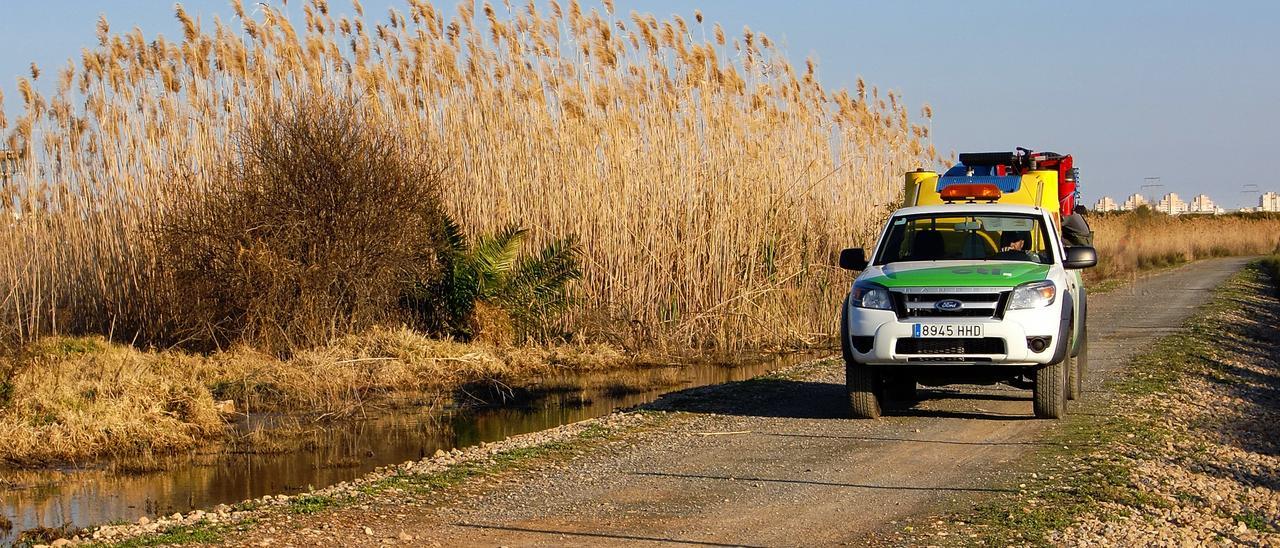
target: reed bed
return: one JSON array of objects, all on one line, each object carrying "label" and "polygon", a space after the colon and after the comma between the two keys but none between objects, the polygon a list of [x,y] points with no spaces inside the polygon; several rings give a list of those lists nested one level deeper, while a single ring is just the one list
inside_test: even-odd
[{"label": "reed bed", "polygon": [[1171,216],[1143,211],[1089,216],[1089,222],[1095,233],[1095,246],[1100,254],[1098,266],[1085,272],[1086,276],[1094,282],[1131,277],[1142,271],[1212,257],[1262,255],[1280,252],[1280,214],[1236,214],[1220,216],[1189,215]]},{"label": "reed bed", "polygon": [[[446,159],[442,205],[473,236],[516,223],[531,228],[537,241],[576,236],[582,244],[584,274],[565,328],[581,339],[685,349],[772,347],[826,341],[848,278],[831,266],[840,247],[868,244],[900,191],[901,172],[937,161],[925,122],[915,122],[896,94],[858,83],[856,90],[829,90],[818,82],[815,62],[793,67],[770,37],[747,28],[733,35],[695,11],[692,18],[615,13],[611,1],[587,9],[575,2],[521,5],[462,2],[451,13],[419,0],[374,19],[355,1],[349,15],[338,15],[325,0],[304,3],[300,26],[273,7],[258,3],[251,15],[235,0],[233,20],[201,21],[177,6],[183,37],[146,39],[139,28],[116,34],[105,19],[97,27],[99,45],[55,71],[35,67],[17,85],[26,110],[8,121],[8,145],[29,159],[1,201],[6,211],[0,234],[0,327],[4,340],[22,343],[59,333],[95,333],[137,343],[164,340],[172,304],[183,300],[160,270],[155,234],[167,213],[195,202],[222,184],[216,168],[237,162],[231,136],[261,113],[260,105],[328,94],[354,101],[366,119]],[[38,78],[56,78],[53,95],[39,93]]]}]

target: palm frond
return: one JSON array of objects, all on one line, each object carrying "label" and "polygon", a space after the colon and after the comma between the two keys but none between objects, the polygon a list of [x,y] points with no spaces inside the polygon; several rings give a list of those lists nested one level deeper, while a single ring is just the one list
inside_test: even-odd
[{"label": "palm frond", "polygon": [[555,240],[543,248],[539,254],[522,257],[514,269],[498,298],[525,336],[542,332],[549,326],[555,323],[571,302],[568,287],[569,282],[581,278],[580,251],[574,238]]},{"label": "palm frond", "polygon": [[445,215],[443,225],[444,239],[449,251],[456,256],[463,256],[470,252],[467,240],[460,226],[451,216]]},{"label": "palm frond", "polygon": [[524,247],[529,231],[516,225],[510,225],[495,233],[478,236],[471,244],[456,224],[451,221],[445,223],[446,238],[451,249],[447,258],[450,274],[445,284],[441,287],[443,306],[448,316],[447,322],[455,334],[465,337],[473,336],[471,323],[477,302],[485,302],[497,306],[509,315],[521,338],[547,335],[571,303],[568,284],[582,276],[580,248],[575,237],[554,240],[535,253],[528,253]]},{"label": "palm frond", "polygon": [[510,225],[496,233],[478,238],[468,257],[479,281],[480,299],[494,296],[498,293],[518,259],[521,248],[528,231],[515,225]]},{"label": "palm frond", "polygon": [[580,258],[580,250],[574,237],[554,241],[545,246],[539,254],[526,256],[520,259],[513,269],[507,284],[507,292],[514,294],[526,294],[540,300],[562,295],[568,283],[581,277]]}]

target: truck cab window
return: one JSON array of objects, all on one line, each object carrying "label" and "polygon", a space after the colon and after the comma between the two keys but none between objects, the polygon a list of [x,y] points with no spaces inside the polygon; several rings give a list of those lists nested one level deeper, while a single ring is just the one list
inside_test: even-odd
[{"label": "truck cab window", "polygon": [[904,261],[936,261],[959,260],[1021,261],[1052,265],[1054,256],[1048,242],[1052,242],[1041,219],[1029,216],[999,215],[956,216],[945,214],[904,217],[894,220],[875,264],[885,264]]}]

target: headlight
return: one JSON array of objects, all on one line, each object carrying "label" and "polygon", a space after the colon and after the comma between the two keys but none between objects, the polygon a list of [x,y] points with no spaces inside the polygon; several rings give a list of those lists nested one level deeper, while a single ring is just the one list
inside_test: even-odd
[{"label": "headlight", "polygon": [[889,310],[893,308],[892,301],[889,292],[886,288],[875,286],[855,286],[852,291],[851,300],[854,306],[863,308]]},{"label": "headlight", "polygon": [[1054,303],[1056,296],[1056,287],[1052,281],[1029,282],[1015,287],[1010,297],[1007,309],[1013,310],[1039,308],[1048,306]]}]

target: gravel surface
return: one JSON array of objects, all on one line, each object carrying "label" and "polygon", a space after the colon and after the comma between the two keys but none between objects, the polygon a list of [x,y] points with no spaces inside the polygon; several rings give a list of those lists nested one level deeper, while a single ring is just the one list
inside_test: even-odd
[{"label": "gravel surface", "polygon": [[[653,404],[661,413],[618,413],[593,422],[614,434],[559,459],[535,459],[529,466],[468,481],[454,489],[417,493],[391,491],[358,497],[351,504],[310,514],[257,510],[250,515],[258,522],[249,532],[230,532],[225,538],[229,544],[306,545],[384,545],[596,546],[607,545],[778,546],[860,544],[890,540],[904,519],[928,515],[961,498],[1000,492],[993,480],[1039,442],[1037,436],[1056,422],[1031,419],[1030,392],[1001,386],[922,389],[925,400],[912,408],[894,410],[878,422],[845,419],[842,365],[829,360],[799,367],[785,375],[676,393]],[[1085,398],[1126,361],[1158,337],[1174,331],[1217,285],[1245,262],[1240,259],[1218,259],[1194,264],[1137,281],[1127,288],[1090,298],[1091,371]],[[447,455],[404,466],[413,473],[437,471],[453,462],[484,462],[500,444],[491,444],[464,455]],[[576,435],[584,423],[510,440],[503,447],[527,446]],[[359,493],[359,484],[323,490],[345,496]],[[269,502],[284,507],[291,498]]]},{"label": "gravel surface", "polygon": [[1273,288],[1258,282],[1239,281],[1241,296],[1233,298],[1232,306],[1208,317],[1203,330],[1190,339],[1198,358],[1177,366],[1187,368],[1174,388],[1148,395],[1120,413],[1168,438],[1158,450],[1122,444],[1113,450],[1133,459],[1130,481],[1146,504],[1107,504],[1070,527],[1049,537],[1054,543],[1069,546],[1185,546],[1237,544],[1280,547],[1280,409],[1280,300],[1273,296]]}]

